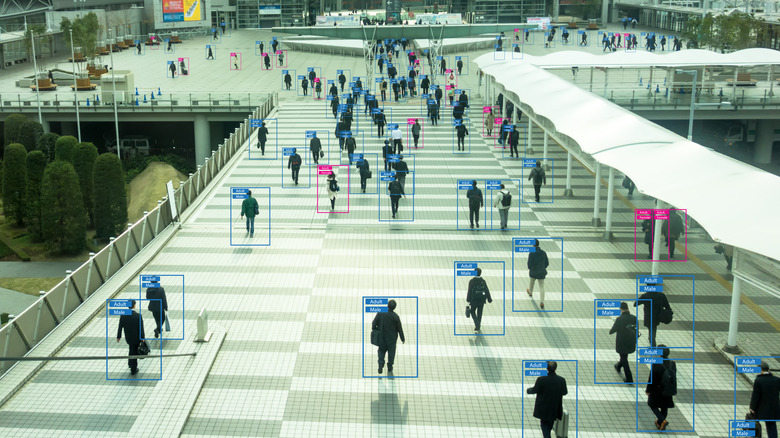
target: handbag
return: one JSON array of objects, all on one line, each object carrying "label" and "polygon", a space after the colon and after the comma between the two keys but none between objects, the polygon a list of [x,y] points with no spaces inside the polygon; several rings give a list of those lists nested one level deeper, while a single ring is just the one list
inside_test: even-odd
[{"label": "handbag", "polygon": [[471,311],[470,306],[467,305],[465,311],[466,318],[470,318],[471,314]]},{"label": "handbag", "polygon": [[319,153],[320,158],[323,158],[325,156],[324,151],[320,150],[320,155]]},{"label": "handbag", "polygon": [[[749,410],[745,416],[745,420],[750,421],[755,421],[755,432],[753,436],[759,438],[763,437],[762,431],[762,427],[760,423],[761,422],[756,421],[756,416],[751,412]],[[754,430],[752,429],[742,429],[745,430]]]},{"label": "handbag", "polygon": [[170,332],[171,330],[169,321],[167,311],[165,313],[165,331]]},{"label": "handbag", "polygon": [[373,178],[372,177],[372,172],[369,170],[367,174],[366,180],[367,179]]},{"label": "handbag", "polygon": [[669,308],[664,308],[659,311],[658,316],[658,321],[661,323],[668,324],[672,322],[673,318],[673,311]]},{"label": "handbag", "polygon": [[138,355],[148,355],[150,351],[150,349],[146,341],[141,341],[138,347],[137,352],[138,350]]},{"label": "handbag", "polygon": [[380,330],[376,329],[378,330],[372,330],[371,333],[371,338],[370,340],[371,344],[378,347],[379,345],[379,341],[381,334]]}]

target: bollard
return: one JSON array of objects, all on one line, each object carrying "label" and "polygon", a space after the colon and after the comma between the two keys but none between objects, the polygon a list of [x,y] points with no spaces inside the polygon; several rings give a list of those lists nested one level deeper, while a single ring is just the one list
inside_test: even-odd
[{"label": "bollard", "polygon": [[197,318],[197,327],[196,338],[194,342],[209,342],[210,338],[212,334],[208,329],[207,315],[205,309],[202,309],[199,314]]}]

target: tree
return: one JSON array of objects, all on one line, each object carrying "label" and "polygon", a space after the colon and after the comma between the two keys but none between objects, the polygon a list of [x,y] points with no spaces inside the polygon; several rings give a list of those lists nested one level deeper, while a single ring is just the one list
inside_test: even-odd
[{"label": "tree", "polygon": [[61,20],[60,28],[67,43],[70,47],[70,38],[69,31],[73,31],[73,46],[80,47],[84,56],[91,59],[96,57],[98,35],[100,28],[96,13],[90,12],[84,16],[76,19],[72,22],[64,16]]},{"label": "tree", "polygon": [[43,134],[43,127],[38,121],[28,120],[21,126],[18,136],[19,143],[24,145],[28,152],[36,150],[38,140]]},{"label": "tree", "polygon": [[76,138],[72,136],[62,136],[57,139],[55,145],[55,159],[58,160],[71,161],[72,151],[75,146],[78,142]]},{"label": "tree", "polygon": [[27,152],[23,145],[18,143],[14,143],[6,146],[3,165],[3,196],[4,214],[7,220],[14,218],[19,226],[23,225],[25,212],[24,208],[26,193],[26,164]]},{"label": "tree", "polygon": [[27,173],[27,183],[26,188],[27,192],[26,213],[26,220],[27,229],[31,236],[32,241],[39,242],[43,240],[43,232],[41,220],[41,191],[43,175],[47,164],[47,159],[45,155],[42,151],[32,151],[27,156],[27,161],[26,165]]},{"label": "tree", "polygon": [[11,114],[5,119],[4,124],[4,146],[7,146],[13,143],[19,143],[19,133],[22,126],[28,119],[24,115],[20,114]]},{"label": "tree", "polygon": [[37,50],[35,52],[37,59],[42,57],[41,51],[38,48],[42,43],[45,44],[49,42],[52,36],[46,34],[46,27],[42,24],[31,24],[26,26],[26,29],[24,33],[25,42],[27,53],[29,58],[32,58],[33,51],[32,50],[32,41],[35,40],[35,46]]},{"label": "tree", "polygon": [[82,195],[83,204],[88,216],[90,227],[94,227],[94,209],[93,186],[93,173],[95,161],[98,156],[97,148],[90,142],[83,142],[78,144],[73,148],[71,161],[79,179],[80,187]]},{"label": "tree", "polygon": [[58,134],[49,132],[42,135],[38,138],[37,149],[43,152],[47,158],[47,162],[49,161],[53,161],[55,157],[55,148],[56,142],[60,137]]},{"label": "tree", "polygon": [[115,154],[105,153],[98,156],[94,165],[93,188],[95,210],[94,215],[96,237],[103,239],[116,236],[123,231],[127,223],[127,206],[124,174],[121,162]]},{"label": "tree", "polygon": [[56,160],[47,165],[44,172],[42,182],[41,204],[46,207],[42,209],[42,224],[43,236],[58,252],[66,254],[77,254],[85,247],[86,241],[85,214],[78,183],[78,176],[70,163],[60,160]]}]

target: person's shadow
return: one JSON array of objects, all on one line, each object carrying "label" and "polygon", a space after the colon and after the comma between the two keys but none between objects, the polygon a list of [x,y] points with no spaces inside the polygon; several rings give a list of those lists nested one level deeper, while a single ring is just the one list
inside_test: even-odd
[{"label": "person's shadow", "polygon": [[549,345],[555,346],[556,348],[565,349],[571,348],[571,345],[565,331],[561,328],[557,326],[548,324],[553,320],[552,316],[545,312],[540,312],[541,317],[545,318],[546,325],[540,328]]},{"label": "person's shadow", "polygon": [[475,336],[473,339],[469,339],[469,343],[475,347],[474,353],[474,360],[482,375],[483,380],[491,383],[500,382],[503,366],[502,359],[494,355],[490,349],[485,336]]},{"label": "person's shadow", "polygon": [[[390,424],[403,425],[408,423],[408,401],[405,401],[402,409],[398,397],[395,379],[378,379],[378,400],[372,400],[371,405],[371,414],[372,424]],[[402,428],[394,429],[392,436],[403,436]]]}]

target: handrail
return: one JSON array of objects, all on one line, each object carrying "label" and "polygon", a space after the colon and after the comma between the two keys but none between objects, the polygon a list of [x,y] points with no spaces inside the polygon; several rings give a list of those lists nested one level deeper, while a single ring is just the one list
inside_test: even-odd
[{"label": "handrail", "polygon": [[[146,247],[170,225],[174,222],[169,205],[170,200],[164,197],[152,211],[145,212],[144,216],[115,238],[111,238],[109,244],[96,254],[91,252],[89,260],[67,275],[64,279],[0,329],[0,357],[23,357],[39,342],[64,321],[66,317],[88,300],[103,285]],[[183,213],[218,175],[249,137],[249,130],[244,128],[250,125],[247,117],[243,123],[209,158],[174,191],[178,213]],[[278,93],[267,94],[266,99],[252,111],[251,118],[266,118],[278,103]],[[0,361],[0,373],[4,373],[15,365],[18,361]]]}]

